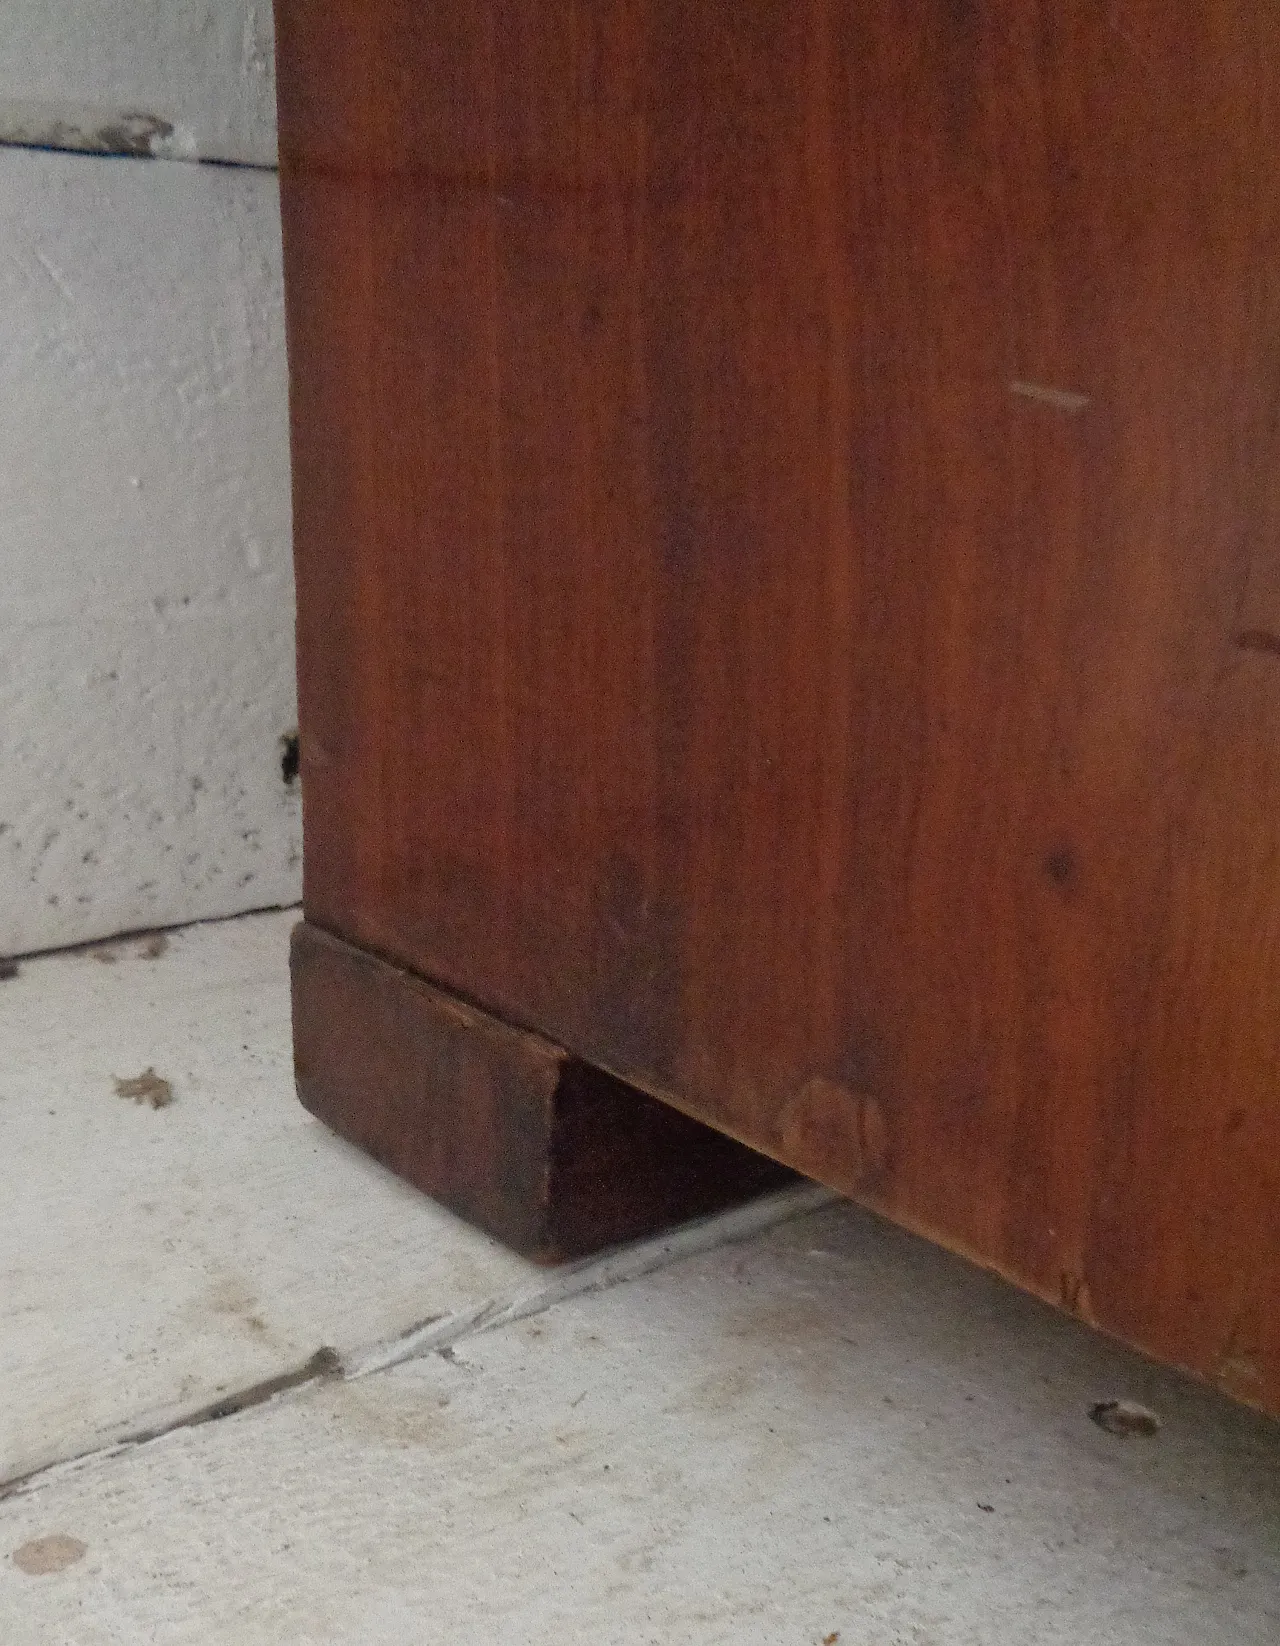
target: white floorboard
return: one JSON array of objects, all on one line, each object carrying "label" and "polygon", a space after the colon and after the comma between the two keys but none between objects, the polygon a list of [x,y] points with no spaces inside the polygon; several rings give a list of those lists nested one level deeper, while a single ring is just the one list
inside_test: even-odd
[{"label": "white floorboard", "polygon": [[[11,1558],[0,1565],[0,1607],[9,1646],[203,1642],[255,1646],[318,1642],[621,1646],[805,1646],[835,1637],[845,1646],[1272,1646],[1280,1636],[1280,1431],[1147,1367],[990,1281],[842,1207],[455,1345],[449,1360],[437,1356],[175,1435],[0,1505],[0,1542],[9,1555],[51,1537],[77,1540],[86,1553],[60,1572],[32,1578]],[[1154,1440],[1116,1439],[1089,1423],[1088,1402],[1116,1392],[1139,1394],[1158,1408],[1166,1426]]]},{"label": "white floorboard", "polygon": [[[292,1082],[286,940],[297,913],[282,912],[175,932],[159,959],[142,958],[147,944],[130,940],[103,950],[39,957],[0,987],[0,1143],[5,1187],[0,1199],[0,1479],[100,1443],[105,1435],[189,1408],[306,1359],[321,1345],[360,1345],[398,1332],[430,1314],[452,1311],[513,1288],[538,1273],[336,1139],[297,1104]],[[174,1102],[158,1110],[116,1096],[113,1081],[150,1069],[173,1083]]]}]

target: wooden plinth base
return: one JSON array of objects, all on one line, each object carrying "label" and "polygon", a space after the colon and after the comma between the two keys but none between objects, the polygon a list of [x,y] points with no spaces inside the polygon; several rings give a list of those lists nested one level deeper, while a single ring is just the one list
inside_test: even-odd
[{"label": "wooden plinth base", "polygon": [[293,933],[292,964],[295,1065],[299,1098],[309,1111],[402,1177],[514,1248],[538,1261],[551,1262],[583,1255],[729,1205],[793,1179],[779,1165],[585,1063],[541,1037],[516,1029],[407,972],[303,922]]}]

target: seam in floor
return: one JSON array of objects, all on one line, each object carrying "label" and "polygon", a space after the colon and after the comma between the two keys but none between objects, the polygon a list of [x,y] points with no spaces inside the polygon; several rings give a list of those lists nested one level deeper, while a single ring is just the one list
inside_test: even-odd
[{"label": "seam in floor", "polygon": [[0,1502],[28,1495],[95,1462],[123,1456],[181,1430],[207,1425],[327,1382],[361,1380],[433,1353],[443,1355],[461,1342],[535,1316],[564,1302],[634,1281],[691,1257],[750,1239],[780,1224],[812,1214],[843,1198],[821,1185],[804,1183],[690,1223],[662,1235],[567,1265],[537,1287],[422,1320],[395,1337],[342,1354],[326,1344],[297,1366],[229,1392],[189,1410],[117,1430],[78,1449],[71,1448],[0,1482]]}]

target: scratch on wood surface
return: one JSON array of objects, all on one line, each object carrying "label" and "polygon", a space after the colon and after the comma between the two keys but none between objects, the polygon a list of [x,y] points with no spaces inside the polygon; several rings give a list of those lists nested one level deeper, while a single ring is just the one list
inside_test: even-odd
[{"label": "scratch on wood surface", "polygon": [[1090,404],[1090,396],[1079,392],[1027,380],[1017,379],[1009,383],[1009,390],[1014,394],[1049,405],[1066,412],[1075,413],[1082,411]]}]

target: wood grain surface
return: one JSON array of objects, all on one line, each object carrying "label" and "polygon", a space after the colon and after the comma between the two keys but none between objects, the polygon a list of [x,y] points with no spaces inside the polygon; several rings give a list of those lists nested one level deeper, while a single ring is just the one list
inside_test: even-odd
[{"label": "wood grain surface", "polygon": [[510,1026],[405,971],[303,922],[293,931],[291,959],[294,1052],[298,1094],[306,1109],[406,1179],[536,1262],[559,1262],[651,1234],[795,1181],[785,1168],[673,1108],[572,1057],[542,1037]]},{"label": "wood grain surface", "polygon": [[1268,0],[1084,0],[1072,7],[998,0],[756,0],[745,6],[626,0],[278,0],[285,239],[291,352],[308,918],[641,1085],[1245,1399],[1280,1409],[1280,58]]}]

